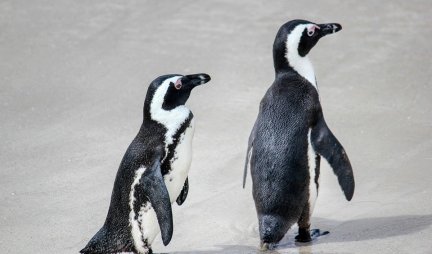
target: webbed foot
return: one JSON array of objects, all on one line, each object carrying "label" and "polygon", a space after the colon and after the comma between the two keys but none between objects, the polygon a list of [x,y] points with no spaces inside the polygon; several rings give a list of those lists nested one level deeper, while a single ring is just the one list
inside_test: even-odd
[{"label": "webbed foot", "polygon": [[299,229],[299,233],[295,238],[296,242],[310,242],[317,239],[318,237],[329,234],[329,231],[325,231],[321,232],[320,229],[313,229],[309,231],[310,230],[303,229]]}]

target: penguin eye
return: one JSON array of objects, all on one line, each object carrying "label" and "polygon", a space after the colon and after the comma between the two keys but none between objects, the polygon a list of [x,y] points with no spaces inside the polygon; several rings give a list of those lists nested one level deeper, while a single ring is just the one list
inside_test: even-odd
[{"label": "penguin eye", "polygon": [[316,30],[318,29],[319,31],[320,27],[317,25],[311,25],[307,27],[307,35],[310,37],[314,35]]},{"label": "penguin eye", "polygon": [[182,88],[182,84],[180,79],[178,79],[174,85],[174,87],[178,90],[180,90]]}]

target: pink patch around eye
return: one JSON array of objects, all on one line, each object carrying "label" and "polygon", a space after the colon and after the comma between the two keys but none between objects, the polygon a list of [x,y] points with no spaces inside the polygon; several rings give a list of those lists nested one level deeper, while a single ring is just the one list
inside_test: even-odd
[{"label": "pink patch around eye", "polygon": [[177,90],[181,89],[182,86],[181,79],[178,79],[175,83],[175,85],[174,85]]},{"label": "pink patch around eye", "polygon": [[320,27],[316,25],[313,25],[308,27],[308,31],[315,32],[315,29],[318,29],[319,31]]},{"label": "pink patch around eye", "polygon": [[315,32],[316,29],[318,29],[319,31],[320,27],[316,25],[312,25],[307,28],[308,34],[310,36],[312,36]]}]

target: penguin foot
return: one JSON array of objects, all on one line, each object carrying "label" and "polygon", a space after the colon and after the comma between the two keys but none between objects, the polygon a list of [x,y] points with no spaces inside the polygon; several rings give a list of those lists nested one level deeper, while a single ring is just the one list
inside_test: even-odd
[{"label": "penguin foot", "polygon": [[261,252],[265,252],[270,250],[274,250],[277,246],[277,244],[273,243],[261,242],[260,246],[260,250]]},{"label": "penguin foot", "polygon": [[261,243],[260,247],[260,251],[265,251],[269,250],[269,243]]},{"label": "penguin foot", "polygon": [[299,231],[299,234],[295,237],[295,241],[298,242],[308,242],[312,241],[311,235],[308,233],[310,232],[302,233]]},{"label": "penguin foot", "polygon": [[329,231],[325,231],[321,232],[320,229],[312,229],[310,234],[313,241],[314,240],[318,238],[318,237],[326,235],[330,233]]},{"label": "penguin foot", "polygon": [[329,231],[325,231],[321,232],[320,229],[313,229],[309,231],[308,230],[300,229],[299,228],[299,233],[295,238],[296,242],[310,242],[317,239],[318,237],[329,234]]}]

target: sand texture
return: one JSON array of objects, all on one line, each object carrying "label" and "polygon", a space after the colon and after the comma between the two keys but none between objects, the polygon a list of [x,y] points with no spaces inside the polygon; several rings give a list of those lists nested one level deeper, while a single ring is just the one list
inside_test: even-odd
[{"label": "sand texture", "polygon": [[103,224],[109,204],[113,183],[121,158],[140,127],[145,94],[150,81],[162,74],[173,73],[187,74],[205,72],[212,76],[211,82],[194,90],[187,104],[195,116],[194,154],[189,177],[190,193],[182,207],[174,206],[174,236],[166,248],[158,235],[152,247],[156,253],[258,253],[259,240],[256,214],[251,192],[250,175],[245,190],[241,186],[247,140],[258,111],[259,102],[274,78],[272,55],[272,45],[278,27],[290,19],[301,18],[320,23],[338,22],[344,27],[340,33],[323,38],[311,52],[310,57],[315,68],[323,110],[328,125],[346,149],[354,169],[356,189],[352,202],[346,201],[328,164],[322,163],[321,187],[311,226],[331,233],[310,245],[294,245],[295,227],[289,231],[276,253],[432,253],[432,63],[432,1],[245,1],[143,1],[64,1],[42,1],[2,0],[0,7],[0,253],[34,253],[76,254]]}]

